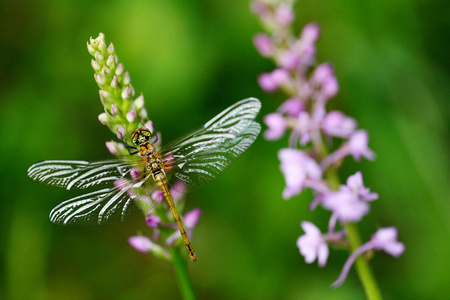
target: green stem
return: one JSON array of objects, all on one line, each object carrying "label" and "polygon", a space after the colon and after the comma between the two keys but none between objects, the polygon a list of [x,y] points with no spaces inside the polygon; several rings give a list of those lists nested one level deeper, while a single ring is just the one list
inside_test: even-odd
[{"label": "green stem", "polygon": [[[375,278],[367,261],[364,256],[361,256],[356,259],[355,267],[356,266],[357,273],[363,286],[367,299],[374,300],[380,300],[382,299],[380,291]],[[346,223],[345,226],[346,231],[348,240],[350,244],[350,249],[352,253],[361,246],[361,242],[358,230],[354,223]],[[339,177],[336,171],[331,167],[326,171],[326,176],[329,182],[332,189],[338,189],[340,182]]]},{"label": "green stem", "polygon": [[[357,273],[361,281],[365,291],[367,298],[371,300],[380,300],[382,299],[380,291],[375,278],[367,261],[363,255],[362,255],[357,258],[355,263],[356,267]],[[353,223],[346,223],[345,228],[347,233],[347,237],[350,244],[351,252],[355,251],[361,244],[360,237],[356,225]]]},{"label": "green stem", "polygon": [[186,265],[180,254],[179,248],[173,247],[169,247],[170,252],[172,256],[172,264],[174,268],[176,274],[179,287],[180,291],[184,300],[193,300],[197,299],[186,267]]}]

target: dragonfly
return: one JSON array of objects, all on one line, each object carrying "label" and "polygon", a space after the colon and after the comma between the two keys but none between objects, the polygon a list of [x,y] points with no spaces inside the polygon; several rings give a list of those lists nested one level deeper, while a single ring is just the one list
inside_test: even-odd
[{"label": "dragonfly", "polygon": [[62,202],[52,209],[49,216],[51,222],[62,225],[99,225],[123,222],[144,214],[148,215],[160,203],[150,197],[154,191],[160,190],[169,206],[184,242],[190,259],[194,262],[197,258],[172,198],[170,188],[177,188],[179,192],[190,192],[212,181],[224,173],[255,140],[260,133],[261,127],[255,120],[262,105],[257,98],[247,98],[236,103],[223,111],[199,128],[176,139],[156,149],[153,133],[148,128],[136,128],[129,138],[134,145],[124,145],[135,150],[128,156],[102,161],[93,162],[72,160],[51,160],[38,162],[28,169],[28,176],[32,179],[49,185],[68,189],[90,190],[81,195]]}]

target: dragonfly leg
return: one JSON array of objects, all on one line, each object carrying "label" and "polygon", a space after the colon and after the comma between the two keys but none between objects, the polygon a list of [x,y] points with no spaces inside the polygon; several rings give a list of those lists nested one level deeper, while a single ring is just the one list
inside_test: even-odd
[{"label": "dragonfly leg", "polygon": [[[124,146],[125,146],[128,151],[130,155],[134,155],[138,153],[140,151],[134,146],[128,145],[125,141],[124,137],[122,136],[120,136],[121,141]],[[137,150],[132,152],[130,149]]]}]

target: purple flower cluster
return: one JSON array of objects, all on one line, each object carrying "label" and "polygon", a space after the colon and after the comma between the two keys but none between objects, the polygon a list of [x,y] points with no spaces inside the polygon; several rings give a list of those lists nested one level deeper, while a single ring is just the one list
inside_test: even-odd
[{"label": "purple flower cluster", "polygon": [[[285,200],[297,195],[307,188],[312,189],[315,195],[309,207],[312,210],[319,206],[331,212],[327,233],[323,233],[312,223],[305,221],[301,222],[301,226],[305,233],[298,238],[297,245],[306,262],[311,263],[317,259],[320,267],[325,266],[329,253],[328,244],[348,245],[345,230],[335,231],[338,226],[344,228],[347,223],[359,222],[370,211],[370,202],[378,199],[378,194],[364,186],[362,172],[357,172],[348,178],[345,185],[340,185],[337,179],[325,175],[331,172],[335,173],[345,157],[351,156],[357,161],[364,157],[371,160],[375,159],[375,154],[368,146],[368,135],[365,130],[357,129],[357,121],[340,111],[327,111],[327,103],[339,92],[339,85],[332,66],[328,63],[316,64],[316,43],[320,35],[320,30],[317,24],[312,23],[305,26],[298,37],[292,35],[291,25],[295,17],[292,9],[293,1],[258,0],[252,2],[251,7],[268,33],[258,33],[254,39],[255,47],[262,56],[273,60],[277,67],[273,71],[261,74],[258,78],[258,83],[265,92],[283,91],[287,96],[286,100],[275,112],[265,116],[264,121],[268,128],[264,133],[265,139],[273,141],[281,138],[289,131],[289,148],[281,149],[278,154],[286,184],[282,194]],[[344,281],[350,267],[356,258],[363,253],[370,250],[383,250],[389,254],[399,256],[404,250],[404,245],[396,241],[397,233],[396,228],[380,228],[369,242],[361,246],[351,254],[338,281],[333,286],[339,286]]]}]

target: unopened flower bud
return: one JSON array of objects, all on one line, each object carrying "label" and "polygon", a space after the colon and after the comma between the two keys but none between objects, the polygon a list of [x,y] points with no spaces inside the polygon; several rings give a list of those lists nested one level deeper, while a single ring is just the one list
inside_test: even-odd
[{"label": "unopened flower bud", "polygon": [[134,87],[131,83],[129,84],[128,85],[130,89],[130,93],[131,97],[134,97],[135,95],[135,91]]},{"label": "unopened flower bud", "polygon": [[161,190],[155,190],[157,191],[153,192],[151,197],[156,203],[160,203],[164,201],[164,196]]},{"label": "unopened flower bud", "polygon": [[128,72],[125,72],[124,77],[124,85],[128,85],[130,82],[131,81],[130,76]]},{"label": "unopened flower bud", "polygon": [[103,41],[105,40],[101,40],[99,43],[98,47],[99,51],[103,53],[105,52],[106,48],[107,47],[105,42]]},{"label": "unopened flower bud", "polygon": [[96,81],[99,86],[101,86],[105,84],[106,83],[106,79],[102,76],[99,74],[94,74],[95,81]]},{"label": "unopened flower bud", "polygon": [[148,226],[152,228],[156,228],[160,225],[161,221],[160,217],[156,215],[150,215],[150,216],[146,218],[146,222]]},{"label": "unopened flower bud", "polygon": [[105,144],[109,152],[114,155],[118,155],[120,154],[116,146],[116,143],[112,141],[107,141],[109,142],[105,142]]},{"label": "unopened flower bud", "polygon": [[289,50],[287,50],[282,54],[280,58],[279,63],[283,68],[288,70],[293,71],[299,66],[301,60],[298,54],[293,51]]},{"label": "unopened flower bud", "polygon": [[112,81],[111,82],[111,87],[115,89],[115,88],[119,87],[120,84],[119,80],[117,76],[114,76]]},{"label": "unopened flower bud", "polygon": [[120,138],[120,140],[124,138],[126,136],[126,132],[124,128],[123,127],[119,127],[117,130],[117,136],[119,140]]},{"label": "unopened flower bud", "polygon": [[118,63],[115,73],[117,76],[121,76],[122,75],[124,71],[124,67],[122,63],[120,63],[119,65]]},{"label": "unopened flower bud", "polygon": [[117,115],[118,111],[118,108],[116,103],[113,103],[111,106],[111,114],[113,115]]},{"label": "unopened flower bud", "polygon": [[91,61],[91,65],[94,70],[98,72],[101,68],[101,67],[97,61],[93,59]]},{"label": "unopened flower bud", "polygon": [[113,68],[115,67],[115,63],[113,55],[109,55],[107,59],[106,64],[108,67]]},{"label": "unopened flower bud", "polygon": [[274,92],[277,88],[277,87],[274,83],[270,75],[270,73],[262,73],[258,78],[258,82],[262,89],[267,92]]},{"label": "unopened flower bud", "polygon": [[198,208],[196,208],[191,211],[186,213],[183,220],[187,228],[192,229],[196,226],[199,220],[201,214],[201,210]]},{"label": "unopened flower bud", "polygon": [[104,90],[100,90],[99,92],[100,98],[102,101],[103,102],[111,102],[113,100],[112,97],[112,96],[108,91]]},{"label": "unopened flower bud", "polygon": [[130,171],[130,176],[131,174],[132,179],[136,180],[140,179],[141,173],[138,169],[133,167]]},{"label": "unopened flower bud", "polygon": [[89,53],[94,56],[96,52],[96,51],[92,45],[88,42],[87,44],[87,48]]},{"label": "unopened flower bud", "polygon": [[317,41],[319,39],[320,35],[320,29],[318,25],[314,23],[308,23],[303,29],[301,33],[301,40],[307,43],[313,43]]},{"label": "unopened flower bud", "polygon": [[114,48],[113,43],[110,43],[110,44],[107,49],[107,51],[109,54],[113,54],[114,52]]},{"label": "unopened flower bud", "polygon": [[104,66],[101,71],[101,74],[106,77],[109,77],[111,75],[111,71],[108,67]]},{"label": "unopened flower bud", "polygon": [[96,52],[95,55],[95,59],[100,63],[104,63],[104,57],[98,52]]},{"label": "unopened flower bud", "polygon": [[108,121],[108,117],[106,113],[104,112],[100,114],[99,113],[98,120],[99,120],[101,124],[105,125]]},{"label": "unopened flower bud", "polygon": [[282,4],[276,9],[274,17],[276,22],[279,26],[284,27],[288,26],[293,22],[294,18],[294,13],[292,9],[292,8],[287,5]]},{"label": "unopened flower bud", "polygon": [[129,88],[130,87],[126,87],[122,92],[122,94],[121,95],[124,100],[125,100],[129,99],[131,95],[131,92]]},{"label": "unopened flower bud", "polygon": [[102,41],[104,42],[105,40],[105,35],[104,34],[100,32],[98,37],[97,38],[97,39],[99,42]]},{"label": "unopened flower bud", "polygon": [[254,38],[254,44],[259,53],[264,57],[268,57],[274,54],[275,47],[270,37],[265,34],[257,34]]},{"label": "unopened flower bud", "polygon": [[281,138],[284,134],[287,128],[287,125],[285,120],[281,114],[277,113],[271,113],[273,114],[269,114],[264,117],[264,122],[268,127],[268,128],[264,133],[264,135],[265,139],[270,140],[277,140]]},{"label": "unopened flower bud", "polygon": [[145,103],[143,95],[140,95],[134,102],[134,104],[136,108],[137,109],[141,109],[143,108]]},{"label": "unopened flower bud", "polygon": [[136,112],[134,110],[130,110],[127,114],[126,116],[127,120],[131,123],[135,121],[137,116],[136,117]]},{"label": "unopened flower bud", "polygon": [[142,108],[139,114],[142,119],[146,119],[148,116],[147,110],[144,108]]},{"label": "unopened flower bud", "polygon": [[150,120],[148,121],[144,124],[145,128],[147,128],[153,135],[154,129],[153,122]]}]

